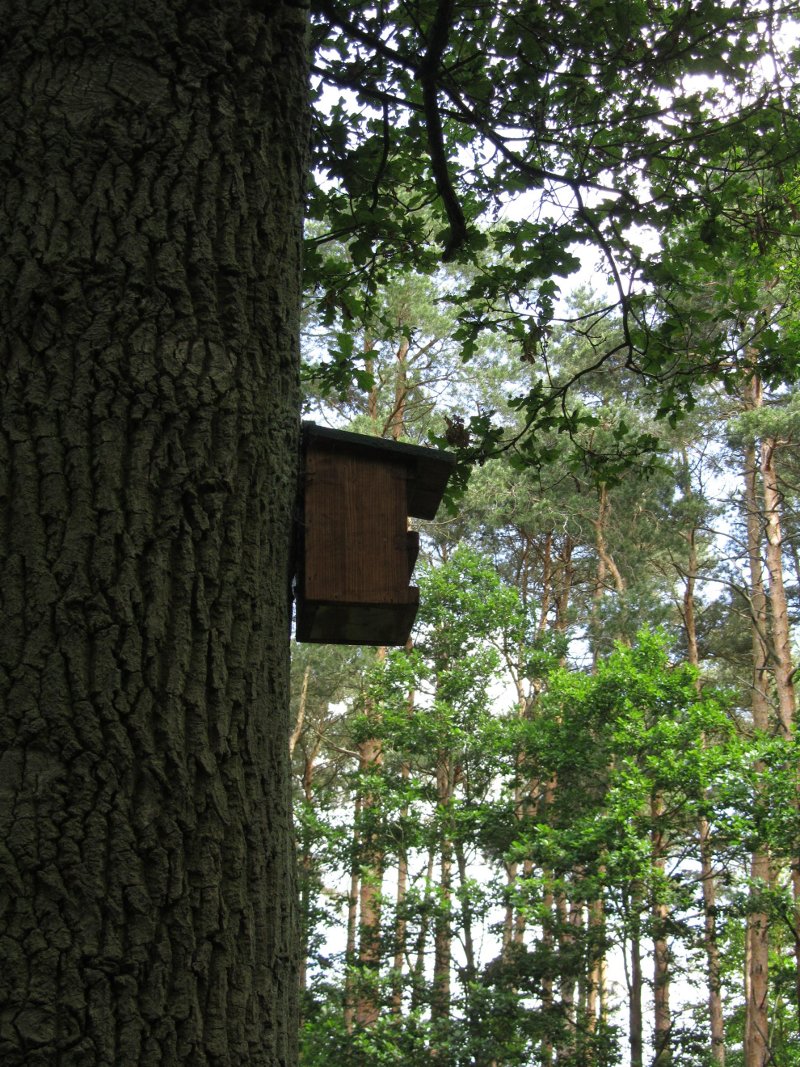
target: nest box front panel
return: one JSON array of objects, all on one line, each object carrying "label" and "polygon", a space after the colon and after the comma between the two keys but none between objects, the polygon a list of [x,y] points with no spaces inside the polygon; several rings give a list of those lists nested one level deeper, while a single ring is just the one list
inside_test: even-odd
[{"label": "nest box front panel", "polygon": [[348,603],[407,603],[416,599],[416,592],[409,589],[409,550],[407,528],[407,490],[408,472],[405,464],[383,457],[329,450],[310,446],[306,455],[305,509],[304,518],[304,595],[307,600]]},{"label": "nest box front panel", "polygon": [[303,500],[299,544],[296,627],[296,640],[339,644],[404,645],[409,637],[419,601],[419,589],[409,585],[419,546],[418,534],[408,531],[408,515],[433,519],[455,461],[445,452],[308,424],[304,426]]}]

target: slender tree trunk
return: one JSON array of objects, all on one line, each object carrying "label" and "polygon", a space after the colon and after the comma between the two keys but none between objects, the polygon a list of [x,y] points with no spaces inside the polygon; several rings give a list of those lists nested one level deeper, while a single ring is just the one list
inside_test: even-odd
[{"label": "slender tree trunk", "polygon": [[514,941],[515,916],[514,895],[516,887],[518,872],[518,865],[516,861],[505,864],[506,884],[506,891],[507,895],[504,913],[502,940],[502,957],[506,960],[510,959],[511,947]]},{"label": "slender tree trunk", "polygon": [[611,508],[607,487],[604,482],[598,490],[599,500],[598,517],[594,522],[596,534],[596,547],[599,558],[604,565],[606,571],[611,574],[616,592],[621,596],[626,590],[626,583],[613,558],[608,549],[605,535]]},{"label": "slender tree trunk", "polygon": [[[519,946],[524,945],[525,933],[527,926],[527,919],[525,909],[518,906],[514,917],[513,938],[513,944]],[[522,878],[526,884],[532,877],[534,868],[533,861],[527,857],[523,860],[522,871]],[[533,814],[533,809],[531,809],[529,814]]]},{"label": "slender tree trunk", "polygon": [[463,937],[463,944],[465,961],[464,972],[465,982],[469,984],[475,980],[477,973],[476,956],[474,944],[473,923],[473,912],[469,897],[468,876],[466,858],[462,840],[457,840],[454,844],[454,849],[459,877],[459,882],[461,890],[461,923],[460,930]]},{"label": "slender tree trunk", "polygon": [[784,736],[789,737],[793,734],[796,708],[796,700],[793,681],[794,671],[791,649],[791,631],[787,599],[784,584],[783,571],[781,519],[782,500],[775,460],[778,444],[774,438],[766,438],[761,445],[761,470],[763,485],[766,546],[766,561],[769,580],[768,587],[774,667],[773,671],[778,700],[778,714],[780,726]]},{"label": "slender tree trunk", "polygon": [[[605,1023],[607,1010],[606,973],[604,950],[598,951],[596,944],[605,940],[605,930],[606,924],[603,898],[599,897],[589,903],[589,929],[593,960],[587,982],[586,1007],[587,1027],[591,1033],[595,1032],[598,1023]],[[601,882],[605,874],[605,866],[600,866],[599,875]]]},{"label": "slender tree trunk", "polygon": [[393,408],[387,424],[384,430],[384,437],[387,431],[396,442],[405,434],[405,415],[408,391],[407,359],[410,347],[408,337],[402,337],[396,353],[396,364],[395,384]]},{"label": "slender tree trunk", "polygon": [[640,930],[642,903],[640,886],[634,884],[629,892],[625,893],[628,933],[627,939],[628,945],[626,976],[628,995],[628,1018],[630,1061],[630,1067],[643,1067],[643,1010],[642,1003],[643,981]]},{"label": "slender tree trunk", "polygon": [[355,796],[353,823],[353,837],[347,914],[345,960],[344,1005],[344,1020],[347,1033],[352,1032],[355,1019],[355,1001],[354,974],[356,959],[360,873],[360,834],[362,799],[360,792]]},{"label": "slender tree trunk", "polygon": [[[520,864],[516,861],[505,864],[507,891],[508,895],[504,915],[502,949],[504,959],[509,959],[512,945],[519,945],[523,943],[526,924],[525,910],[514,903]],[[536,806],[534,795],[536,784],[524,779],[523,772],[525,757],[524,751],[520,750],[516,755],[517,775],[517,783],[514,789],[514,810],[516,819],[523,822],[534,813]],[[517,695],[517,717],[524,718],[531,714],[531,703],[526,696],[522,679],[519,674],[515,672],[515,680]],[[527,879],[531,876],[533,869],[533,862],[527,856],[523,861],[523,877]]]},{"label": "slender tree trunk", "polygon": [[[368,787],[364,794],[361,809],[359,900],[359,991],[356,1002],[355,1021],[360,1027],[374,1026],[379,1014],[378,983],[381,959],[381,898],[384,858],[376,825],[379,814],[379,800]],[[383,762],[382,742],[377,738],[371,738],[359,743],[360,773],[369,776],[379,771]]]},{"label": "slender tree trunk", "polygon": [[298,741],[302,733],[304,725],[311,666],[307,666],[304,673],[298,704],[298,711],[293,729],[290,736],[289,749],[290,756],[293,756]]},{"label": "slender tree trunk", "polygon": [[2,632],[0,636],[0,819],[5,887],[0,929],[0,1057],[5,1067],[185,1064],[248,1067],[294,1063],[298,997],[295,883],[288,752],[289,558],[296,479],[302,190],[307,156],[306,10],[277,0],[268,12],[241,0],[120,4],[97,0],[28,0],[3,5],[0,77],[0,245],[0,405]]},{"label": "slender tree trunk", "polygon": [[440,872],[437,905],[434,926],[434,961],[431,1018],[436,1021],[450,1018],[452,937],[451,912],[453,847],[451,834],[446,824],[453,793],[453,774],[450,755],[441,753],[437,765],[437,805],[442,825],[440,844]]},{"label": "slender tree trunk", "polygon": [[[542,911],[544,916],[541,935],[541,943],[549,957],[553,958],[555,914],[556,914],[553,871],[545,868],[542,872],[542,879],[545,887],[542,902]],[[541,985],[542,990],[541,999],[543,1015],[547,1019],[555,1014],[554,977],[550,972],[542,976]],[[548,1035],[542,1041],[540,1053],[543,1067],[549,1067],[553,1063],[554,1053],[554,1047],[551,1039]]]},{"label": "slender tree trunk", "polygon": [[[774,667],[773,673],[778,700],[778,715],[780,727],[785,738],[793,736],[796,710],[796,698],[794,684],[794,668],[791,649],[791,628],[783,575],[783,542],[781,524],[782,498],[776,464],[777,441],[770,437],[763,440],[761,446],[761,470],[763,486],[766,541],[766,560],[769,579],[769,599]],[[795,856],[790,867],[794,904],[795,1008],[800,1014],[800,857]],[[800,795],[794,803],[800,808]]]},{"label": "slender tree trunk", "polygon": [[583,905],[581,901],[569,898],[571,883],[567,882],[565,891],[558,892],[556,900],[556,906],[558,917],[559,945],[562,962],[560,987],[561,1011],[565,1026],[565,1040],[559,1048],[559,1059],[566,1059],[569,1063],[577,1054],[576,1040],[578,1032],[577,1022],[578,1012],[577,995],[581,976],[576,967],[575,953],[576,941],[580,936],[583,923]]},{"label": "slender tree trunk", "polygon": [[[402,1009],[403,987],[403,976],[407,947],[407,920],[405,916],[405,908],[408,880],[408,853],[404,842],[401,842],[398,857],[398,870],[395,903],[395,939],[392,982],[391,1006],[393,1014],[400,1014]],[[401,775],[404,785],[409,780],[410,770],[408,763],[403,763],[401,770]],[[408,818],[408,806],[401,808],[401,822]],[[413,694],[409,701],[409,711],[413,715]]]},{"label": "slender tree trunk", "polygon": [[[299,987],[301,994],[305,992],[307,983],[307,969],[309,946],[309,938],[312,924],[311,911],[313,868],[313,840],[310,828],[306,825],[302,829],[300,867],[300,916]],[[314,776],[316,761],[322,741],[317,739],[304,758],[302,783],[304,801],[307,809],[311,810],[313,803]]]},{"label": "slender tree trunk", "polygon": [[413,972],[411,1004],[412,1013],[420,1007],[424,989],[425,955],[430,923],[429,916],[434,895],[433,878],[436,854],[435,845],[429,849],[425,880],[426,889],[421,918],[415,948],[415,960]]},{"label": "slender tree trunk", "polygon": [[[541,638],[546,633],[553,591],[553,562],[552,558],[553,532],[549,531],[546,536],[543,554],[542,571],[542,596],[539,611],[539,618],[537,626],[537,636]],[[527,599],[524,595],[522,599],[523,605],[527,604]],[[528,538],[526,543],[531,544]]]},{"label": "slender tree trunk", "polygon": [[[549,868],[543,868],[542,873],[542,882],[544,887],[542,903],[542,921],[541,942],[547,956],[554,958],[553,948],[555,943],[554,928],[557,923],[557,916],[554,872]],[[542,991],[541,996],[542,1010],[545,1018],[551,1017],[555,1014],[554,974],[548,973],[542,976],[541,985]],[[544,1067],[548,1067],[553,1061],[554,1049],[552,1041],[549,1037],[544,1037],[541,1047],[541,1057]],[[552,807],[556,784],[554,779],[545,786],[543,798],[543,808],[546,813]]]},{"label": "slender tree trunk", "polygon": [[643,1012],[642,1001],[643,979],[640,936],[637,928],[631,935],[630,942],[630,957],[631,991],[629,1009],[629,1042],[631,1067],[642,1067],[643,1061]]},{"label": "slender tree trunk", "polygon": [[722,996],[722,971],[716,920],[716,878],[713,865],[713,844],[708,820],[702,816],[698,819],[698,839],[701,869],[701,883],[704,914],[704,949],[707,963],[708,1005],[712,1055],[715,1063],[722,1067],[725,1062],[725,1035]]},{"label": "slender tree trunk", "polygon": [[[367,397],[367,414],[370,421],[372,436],[382,436],[379,425],[379,389],[375,380]],[[374,375],[374,360],[373,355],[375,344],[374,340],[366,333],[362,345],[362,350],[365,360],[365,369],[368,375]]]},{"label": "slender tree trunk", "polygon": [[570,952],[573,938],[569,920],[569,909],[563,881],[555,896],[555,907],[558,953],[561,959],[559,987],[560,1005],[562,1017],[568,1026],[574,1022],[574,1007],[576,976],[569,965]]},{"label": "slender tree trunk", "polygon": [[[760,510],[758,504],[756,451],[753,445],[745,449],[745,498],[750,586],[752,665],[751,710],[754,730],[762,733],[770,730],[770,712],[768,690],[767,603],[762,571]],[[749,966],[744,1049],[746,1067],[763,1067],[770,1062],[768,1006],[768,915],[761,909],[756,907],[748,914],[746,935]],[[751,861],[751,896],[755,899],[770,884],[770,860],[765,848],[757,845]],[[761,402],[760,384],[753,378],[748,406],[759,407]]]},{"label": "slender tree trunk", "polygon": [[663,800],[659,792],[654,790],[651,800],[651,847],[653,868],[655,873],[655,895],[652,903],[651,914],[653,926],[653,986],[654,1008],[654,1067],[669,1067],[672,1061],[670,992],[671,974],[671,954],[666,931],[669,917],[669,906],[661,897],[659,891],[662,883],[666,865],[665,844],[661,823],[664,811]]},{"label": "slender tree trunk", "polygon": [[592,673],[596,674],[600,656],[600,645],[599,641],[600,633],[602,603],[607,579],[607,566],[603,556],[598,553],[595,578],[592,596],[591,619],[590,623],[592,639]]},{"label": "slender tree trunk", "polygon": [[564,539],[559,558],[558,575],[558,584],[554,625],[555,632],[566,633],[569,625],[569,606],[575,570],[572,558],[575,546],[573,539],[568,533]]},{"label": "slender tree trunk", "polygon": [[[697,819],[701,886],[703,900],[704,942],[707,970],[709,1022],[712,1056],[717,1067],[725,1067],[725,1037],[722,995],[721,962],[717,930],[717,887],[713,864],[713,844],[708,820],[702,815]],[[699,669],[699,653],[697,637],[695,603],[695,589],[699,567],[697,547],[697,531],[693,525],[686,536],[689,554],[683,601],[683,619],[687,645],[687,660],[695,669]],[[692,491],[688,473],[688,462],[684,456],[684,465],[687,470],[685,490],[687,497],[691,497]],[[699,697],[702,685],[698,676],[696,686]]]}]

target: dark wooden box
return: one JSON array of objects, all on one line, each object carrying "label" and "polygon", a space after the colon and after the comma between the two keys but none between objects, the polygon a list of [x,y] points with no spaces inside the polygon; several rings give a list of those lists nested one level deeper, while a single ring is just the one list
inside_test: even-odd
[{"label": "dark wooden box", "polygon": [[310,423],[303,426],[302,512],[300,522],[296,626],[297,641],[374,645],[405,645],[417,613],[419,590],[409,584],[418,551],[418,534],[408,531],[408,517],[434,518],[455,459],[449,453],[326,428]]}]

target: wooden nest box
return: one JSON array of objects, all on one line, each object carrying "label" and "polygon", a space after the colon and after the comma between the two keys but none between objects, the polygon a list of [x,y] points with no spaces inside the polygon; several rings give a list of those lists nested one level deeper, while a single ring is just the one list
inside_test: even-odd
[{"label": "wooden nest box", "polygon": [[419,548],[419,534],[408,531],[408,516],[433,520],[456,459],[445,452],[307,424],[303,425],[303,459],[296,614],[297,641],[341,644],[404,645],[408,640],[418,607],[419,590],[409,584]]}]

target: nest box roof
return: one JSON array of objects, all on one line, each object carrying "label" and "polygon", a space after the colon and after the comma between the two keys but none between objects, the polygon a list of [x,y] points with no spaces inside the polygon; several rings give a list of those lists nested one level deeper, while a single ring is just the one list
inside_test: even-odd
[{"label": "nest box roof", "polygon": [[392,462],[402,462],[409,472],[408,493],[408,512],[410,516],[429,520],[434,518],[441,500],[449,477],[455,466],[455,456],[445,451],[398,442],[381,438],[322,427],[312,422],[307,422],[303,424],[304,444],[331,451],[355,453],[377,457],[381,456]]}]

